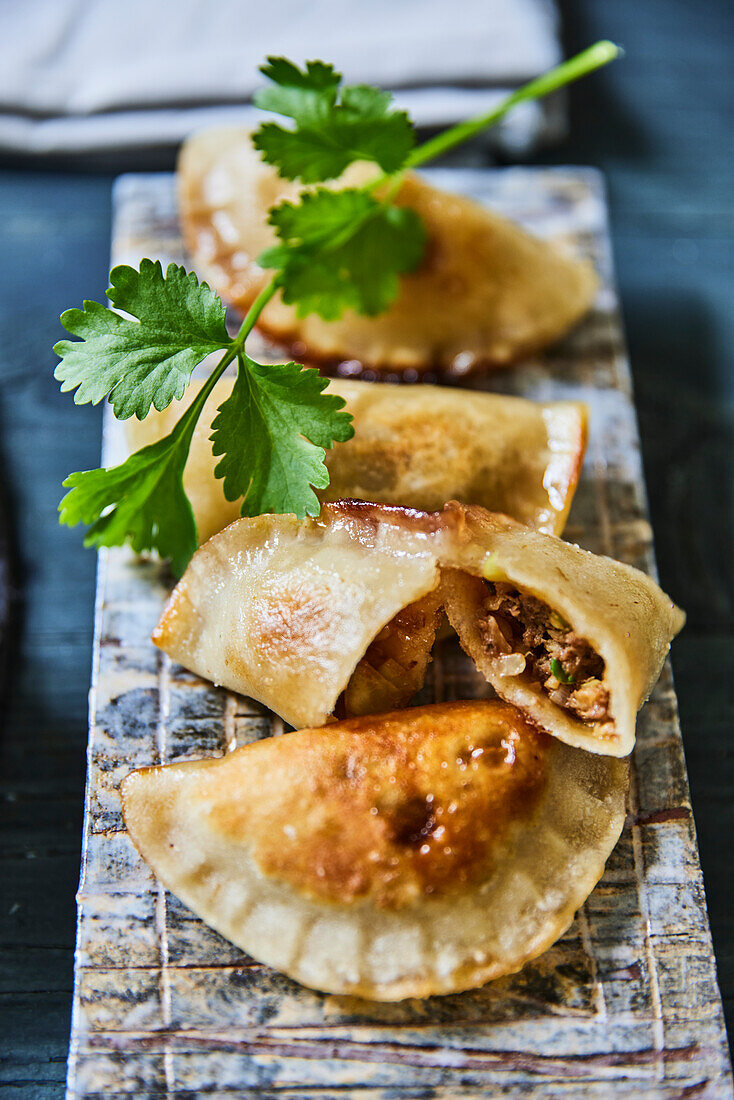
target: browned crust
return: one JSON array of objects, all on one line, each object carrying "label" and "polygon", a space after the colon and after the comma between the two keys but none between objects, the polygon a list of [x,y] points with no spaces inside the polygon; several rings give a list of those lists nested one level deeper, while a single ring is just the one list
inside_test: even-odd
[{"label": "browned crust", "polygon": [[521,523],[502,513],[490,513],[480,505],[467,505],[455,500],[449,500],[441,511],[431,512],[399,506],[352,499],[344,499],[322,505],[321,516],[326,512],[332,516],[356,521],[373,531],[385,523],[404,528],[412,533],[420,532],[430,534],[444,530],[460,536],[467,529],[468,525],[491,526],[496,529],[525,528]]},{"label": "browned crust", "polygon": [[422,897],[454,895],[487,879],[506,843],[511,826],[532,819],[545,789],[554,739],[527,722],[517,709],[494,699],[427,706],[352,719],[319,729],[307,729],[248,745],[201,772],[195,798],[207,806],[208,825],[229,842],[251,846],[254,859],[267,876],[287,883],[305,896],[343,906],[367,900],[386,910],[398,910]]},{"label": "browned crust", "polygon": [[[416,384],[443,381],[453,382],[476,375],[510,368],[522,360],[559,345],[585,316],[587,311],[579,315],[557,339],[551,342],[540,340],[518,347],[516,353],[504,359],[478,358],[466,369],[457,370],[451,365],[433,361],[404,369],[386,361],[368,361],[355,358],[346,351],[338,355],[326,355],[309,346],[292,331],[280,332],[269,326],[261,317],[256,324],[257,330],[280,352],[299,363],[317,368],[326,377],[344,377],[352,380],[379,381],[397,378]],[[231,302],[242,318],[252,302],[243,306],[238,302]]]},{"label": "browned crust", "polygon": [[431,533],[442,529],[445,525],[444,512],[435,513],[406,507],[347,498],[323,504],[320,515],[328,514],[335,517],[352,520],[376,530],[379,525],[388,523],[394,526],[404,527],[412,532],[418,531]]}]

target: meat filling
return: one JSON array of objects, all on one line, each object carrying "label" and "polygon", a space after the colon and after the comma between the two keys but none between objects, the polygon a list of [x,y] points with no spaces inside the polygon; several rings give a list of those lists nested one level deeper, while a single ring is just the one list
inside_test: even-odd
[{"label": "meat filling", "polygon": [[[586,639],[577,634],[561,616],[541,600],[519,591],[510,584],[499,582],[487,582],[482,614],[479,621],[481,636],[489,654],[505,661],[508,675],[519,674],[527,681],[541,685],[551,700],[583,721],[591,723],[612,723],[609,692],[603,681],[604,661]],[[524,667],[518,666],[518,657],[524,661]]]},{"label": "meat filling", "polygon": [[374,639],[356,668],[335,709],[335,717],[351,717],[401,708],[420,690],[423,685],[442,610],[442,597],[440,585],[430,593],[398,612]]}]

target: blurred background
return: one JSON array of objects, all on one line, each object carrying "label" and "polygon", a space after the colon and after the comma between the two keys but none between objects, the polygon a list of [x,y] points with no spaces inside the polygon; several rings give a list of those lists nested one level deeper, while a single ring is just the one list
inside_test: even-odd
[{"label": "blurred background", "polygon": [[95,557],[82,549],[80,532],[57,527],[56,508],[65,474],[99,464],[101,410],[74,406],[54,382],[52,345],[62,336],[58,313],[85,297],[103,301],[107,285],[112,182],[119,171],[172,168],[180,138],[198,126],[246,118],[264,53],[331,59],[349,78],[388,86],[426,132],[483,109],[511,88],[600,38],[611,38],[626,48],[626,57],[549,102],[519,110],[486,139],[454,153],[456,164],[592,164],[607,174],[616,265],[628,338],[661,583],[690,616],[674,648],[674,668],[721,988],[730,1031],[734,1025],[734,861],[729,837],[734,829],[734,534],[734,189],[732,185],[734,6],[727,0],[694,5],[684,0],[460,0],[373,0],[369,6],[343,0],[280,0],[275,3],[130,0],[123,6],[105,0],[0,0],[0,463],[0,632],[4,647],[4,678],[0,693],[0,1087],[13,1096],[61,1097],[67,1053],[85,768],[86,718],[92,643]]}]

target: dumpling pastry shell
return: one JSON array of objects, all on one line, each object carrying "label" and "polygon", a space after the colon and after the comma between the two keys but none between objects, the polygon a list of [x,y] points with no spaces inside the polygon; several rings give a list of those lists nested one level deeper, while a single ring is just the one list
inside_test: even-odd
[{"label": "dumpling pastry shell", "polygon": [[364,698],[364,662],[394,686],[391,705],[404,705],[416,691],[416,663],[425,670],[432,626],[419,616],[413,653],[401,622],[432,592],[432,608],[443,606],[464,647],[496,692],[545,729],[571,745],[614,756],[626,756],[633,748],[637,713],[657,680],[671,640],[683,625],[684,615],[650,578],[630,566],[599,556],[479,508],[451,503],[439,514],[351,501],[325,504],[318,519],[299,522],[292,517],[269,516],[233,523],[198,551],[170,600],[153,635],[153,641],[188,669],[265,703],[295,727],[323,724],[345,700],[348,705],[353,678],[361,677],[359,713],[381,709],[384,691]]},{"label": "dumpling pastry shell", "polygon": [[[371,318],[348,312],[338,321],[326,322],[316,315],[301,318],[278,297],[267,306],[257,326],[299,358],[334,368],[343,362],[372,369],[467,372],[476,367],[503,365],[554,342],[582,317],[591,306],[597,285],[592,266],[533,236],[487,208],[458,195],[442,192],[415,175],[408,175],[395,201],[417,210],[427,228],[428,242],[424,260],[416,272],[403,278],[399,297],[385,313]],[[195,265],[227,301],[244,313],[271,276],[257,265],[256,256],[276,242],[273,229],[267,224],[268,209],[282,200],[294,200],[300,187],[282,179],[260,157],[244,128],[201,132],[184,143],[178,166],[180,216],[186,245]],[[360,186],[375,170],[360,163],[348,169],[341,183]]]},{"label": "dumpling pastry shell", "polygon": [[122,785],[124,815],[132,840],[163,883],[211,926],[255,958],[313,988],[387,1001],[461,991],[514,971],[549,947],[566,929],[599,878],[624,824],[627,763],[569,748],[526,723],[517,710],[496,700],[431,706],[297,732],[245,746],[220,759],[150,768],[130,774]]},{"label": "dumpling pastry shell", "polygon": [[[521,398],[433,386],[403,386],[340,380],[331,383],[327,392],[341,395],[354,419],[355,437],[325,452],[331,484],[318,494],[321,500],[362,499],[431,511],[454,499],[504,513],[541,530],[561,534],[574,495],[586,447],[587,409],[579,402],[537,403]],[[217,409],[231,393],[232,379],[219,381],[195,430],[184,476],[184,486],[194,510],[200,543],[239,517],[241,501],[227,501],[213,470],[220,459],[212,454],[211,424]],[[167,435],[201,383],[195,381],[184,399],[159,412],[152,410],[142,422],[133,417],[124,424],[131,451]]]}]

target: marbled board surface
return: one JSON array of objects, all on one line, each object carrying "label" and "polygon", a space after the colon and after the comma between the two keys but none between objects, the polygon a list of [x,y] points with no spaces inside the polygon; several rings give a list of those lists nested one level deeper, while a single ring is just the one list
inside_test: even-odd
[{"label": "marbled board surface", "polygon": [[[211,931],[160,886],[130,844],[120,813],[118,784],[131,767],[214,754],[282,729],[282,724],[258,705],[212,687],[171,663],[147,642],[168,588],[164,569],[119,550],[100,555],[86,811],[69,1081],[69,1097],[141,1096],[435,1097],[482,1096],[734,1096],[669,663],[639,721],[627,825],[601,882],[557,946],[516,975],[463,995],[382,1005],[313,993],[256,963]],[[653,572],[654,565],[629,373],[614,288],[602,180],[594,171],[573,169],[444,170],[428,173],[435,182],[491,203],[540,234],[566,240],[593,257],[604,281],[595,309],[572,336],[540,360],[468,384],[541,399],[582,397],[591,407],[591,443],[565,537]],[[114,261],[135,263],[143,255],[183,260],[170,175],[122,176],[115,190]],[[420,701],[461,698],[488,690],[453,644],[440,650]],[[119,425],[107,420],[106,460],[119,453]]]}]

